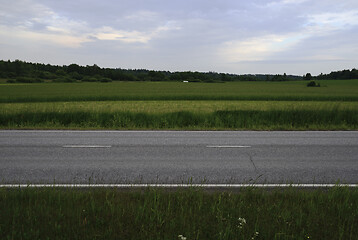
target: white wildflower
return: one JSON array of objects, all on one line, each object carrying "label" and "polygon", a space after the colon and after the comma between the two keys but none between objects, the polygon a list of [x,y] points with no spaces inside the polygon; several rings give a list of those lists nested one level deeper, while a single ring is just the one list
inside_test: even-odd
[{"label": "white wildflower", "polygon": [[237,220],[239,221],[238,228],[242,229],[243,227],[246,223],[246,219],[245,218],[241,218],[241,217]]},{"label": "white wildflower", "polygon": [[178,238],[181,240],[186,240],[187,238],[186,237],[182,235],[178,235]]},{"label": "white wildflower", "polygon": [[242,224],[246,224],[246,219],[244,218],[239,218],[239,222],[244,223]]},{"label": "white wildflower", "polygon": [[254,235],[251,239],[253,240],[257,238],[259,236],[259,232],[256,231],[254,234]]}]

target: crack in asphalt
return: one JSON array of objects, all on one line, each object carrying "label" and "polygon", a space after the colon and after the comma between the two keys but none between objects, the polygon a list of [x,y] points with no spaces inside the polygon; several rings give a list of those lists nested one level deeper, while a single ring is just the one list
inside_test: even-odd
[{"label": "crack in asphalt", "polygon": [[258,170],[254,162],[251,154],[247,153],[248,157],[249,157],[250,161],[252,164],[256,172],[258,172]]}]

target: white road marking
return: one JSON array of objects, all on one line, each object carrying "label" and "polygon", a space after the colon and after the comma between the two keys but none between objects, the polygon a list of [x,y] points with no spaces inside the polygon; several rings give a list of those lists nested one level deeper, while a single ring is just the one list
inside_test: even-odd
[{"label": "white road marking", "polygon": [[188,188],[192,187],[209,188],[251,188],[249,187],[258,188],[285,188],[289,187],[298,188],[321,188],[344,187],[349,187],[354,188],[358,187],[358,184],[0,184],[0,188],[146,188],[150,187],[157,188]]},{"label": "white road marking", "polygon": [[251,148],[251,146],[226,146],[222,145],[224,146],[207,146],[207,148]]},{"label": "white road marking", "polygon": [[104,145],[65,145],[61,147],[66,148],[110,148],[113,146],[106,145],[108,146]]}]

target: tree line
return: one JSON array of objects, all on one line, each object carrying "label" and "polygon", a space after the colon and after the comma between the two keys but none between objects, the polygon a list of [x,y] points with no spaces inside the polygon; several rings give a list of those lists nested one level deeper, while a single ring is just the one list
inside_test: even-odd
[{"label": "tree line", "polygon": [[157,71],[142,69],[102,68],[96,65],[81,66],[77,64],[64,65],[62,66],[38,63],[34,63],[17,60],[13,61],[9,61],[0,60],[0,79],[6,79],[8,83],[17,82],[25,82],[25,83],[50,81],[55,82],[100,82],[123,81],[177,81],[200,82],[221,82],[244,81],[279,81],[300,80],[304,79],[308,80],[315,79],[358,79],[357,70],[344,70],[340,72],[333,72],[326,75],[322,74],[313,78],[308,72],[305,76],[298,76],[282,74],[271,75],[259,74],[247,74],[241,75],[224,73],[210,72],[194,72],[190,71],[180,72]]},{"label": "tree line", "polygon": [[321,74],[315,77],[317,80],[328,79],[326,80],[330,80],[345,79],[343,80],[350,79],[358,79],[358,70],[354,68],[351,70],[333,71],[331,73],[327,74]]}]

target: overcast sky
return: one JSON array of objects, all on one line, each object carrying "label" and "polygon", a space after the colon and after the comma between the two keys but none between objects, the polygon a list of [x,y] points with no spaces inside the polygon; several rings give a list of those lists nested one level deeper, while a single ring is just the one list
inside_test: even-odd
[{"label": "overcast sky", "polygon": [[105,67],[178,71],[210,71],[242,74],[249,73],[284,73],[301,75],[310,71],[314,75],[338,70],[358,68],[358,0],[352,0],[60,0],[0,0],[0,60],[17,59],[28,61],[64,65],[75,63],[82,65],[97,65]]}]

